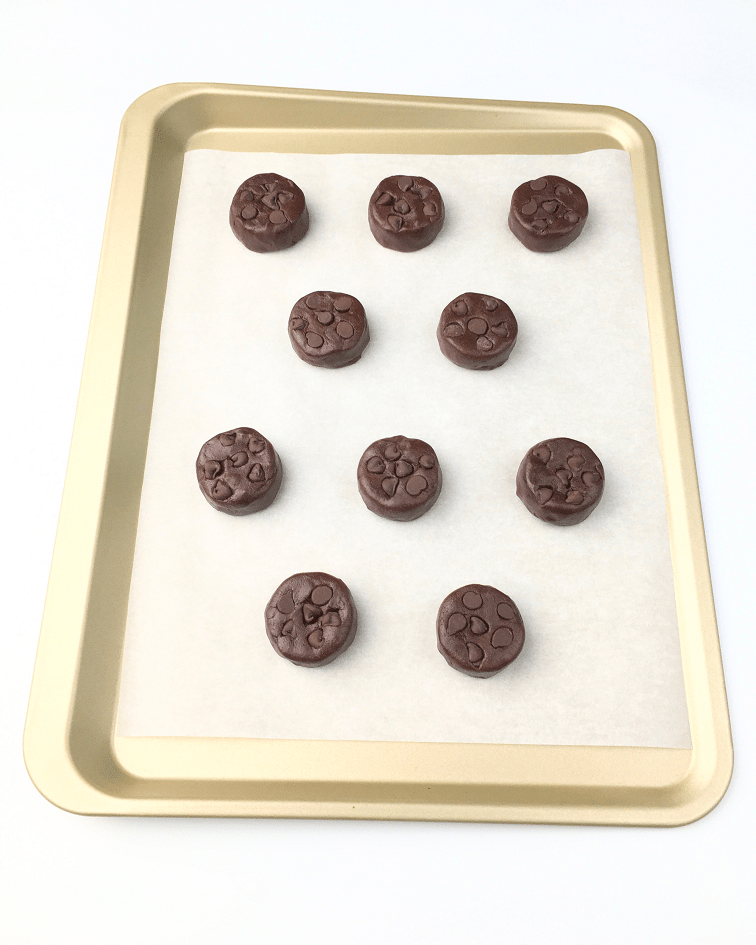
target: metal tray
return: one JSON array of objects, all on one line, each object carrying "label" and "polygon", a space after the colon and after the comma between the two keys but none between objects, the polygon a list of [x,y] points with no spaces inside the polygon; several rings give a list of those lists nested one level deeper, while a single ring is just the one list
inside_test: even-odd
[{"label": "metal tray", "polygon": [[[732,746],[683,377],[655,145],[649,131],[632,115],[607,107],[444,99],[198,84],[175,84],[149,91],[128,109],[121,128],[75,426],[24,737],[25,762],[34,784],[54,805],[87,814],[356,818],[680,826],[701,817],[719,803],[732,771]],[[573,153],[602,148],[624,149],[631,156],[645,277],[658,431],[663,469],[692,749],[194,738],[121,738],[114,735],[125,623],[157,364],[161,321],[184,152],[195,148],[314,153]]]}]

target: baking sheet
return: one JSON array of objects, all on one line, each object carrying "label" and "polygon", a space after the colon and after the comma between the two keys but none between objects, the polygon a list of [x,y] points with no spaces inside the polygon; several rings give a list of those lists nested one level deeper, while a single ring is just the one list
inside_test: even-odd
[{"label": "baking sheet", "polygon": [[[118,734],[690,747],[655,420],[642,270],[629,157],[619,150],[562,156],[257,155],[197,150],[186,154],[163,322],[159,365],[134,564],[120,695]],[[350,584],[361,619],[353,648],[331,665],[314,671],[295,667],[276,656],[265,636],[262,615],[271,592],[289,573],[328,570]],[[450,669],[435,649],[435,612],[449,590],[469,582],[492,583],[515,598],[526,622],[526,648],[514,664],[490,680],[471,679]],[[514,496],[514,475],[523,453],[538,440],[559,434],[588,442],[603,460],[608,480],[601,505],[583,525],[557,529],[536,521]],[[273,441],[285,466],[284,486],[271,509],[241,520],[217,513],[200,497],[193,461],[205,438],[238,425],[254,426]],[[424,438],[435,447],[444,472],[443,494],[431,512],[414,523],[390,523],[367,512],[355,488],[356,461],[371,440],[399,433]],[[370,322],[371,342],[358,365],[337,371],[322,371],[298,361],[287,340],[286,321],[295,299],[317,289],[336,289],[361,298]],[[268,169],[290,176],[305,190],[312,219],[309,236],[290,251],[263,256],[247,252],[234,238],[226,221],[230,199],[242,179]],[[496,372],[464,372],[440,356],[434,332],[442,307],[462,291],[483,291],[508,301],[520,323],[519,341],[508,363]],[[526,251],[506,229],[507,198],[517,183],[550,172],[575,180],[588,194],[592,214],[580,239],[564,252],[540,256]],[[439,186],[447,206],[446,226],[434,244],[417,254],[390,253],[377,245],[367,229],[366,202],[379,179],[395,172],[427,176]]]}]

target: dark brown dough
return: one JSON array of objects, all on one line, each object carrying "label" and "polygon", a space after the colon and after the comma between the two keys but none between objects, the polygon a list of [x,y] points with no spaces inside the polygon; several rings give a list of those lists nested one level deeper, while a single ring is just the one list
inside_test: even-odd
[{"label": "dark brown dough", "polygon": [[536,252],[553,252],[563,249],[577,238],[583,230],[588,214],[588,203],[585,194],[577,185],[557,176],[548,175],[520,185],[513,193],[508,223],[512,233],[529,249]]},{"label": "dark brown dough", "polygon": [[585,443],[569,438],[554,438],[542,441],[529,450],[521,462],[516,479],[516,493],[528,510],[542,521],[558,525],[573,525],[585,520],[600,502],[604,486],[604,470],[599,458]]},{"label": "dark brown dough", "polygon": [[365,451],[358,464],[357,478],[360,495],[369,510],[382,517],[397,521],[409,521],[419,518],[433,506],[440,495],[442,483],[441,471],[436,454],[430,445],[423,441],[402,436],[397,436],[375,441]]},{"label": "dark brown dough", "polygon": [[471,584],[457,589],[449,594],[440,605],[437,620],[437,637],[438,649],[451,667],[465,674],[481,678],[493,676],[515,659],[523,648],[525,633],[522,618],[518,609],[510,597],[492,586]]},{"label": "dark brown dough", "polygon": [[290,341],[295,352],[302,360],[311,365],[329,368],[339,368],[358,362],[369,341],[369,330],[363,306],[356,298],[344,293],[328,291],[317,291],[299,299],[292,309],[288,328]]},{"label": "dark brown dough", "polygon": [[518,326],[514,315],[506,303],[492,296],[468,292],[459,296],[447,305],[441,315],[437,330],[437,338],[442,353],[450,360],[461,367],[476,370],[490,370],[500,366],[506,362],[517,340]]},{"label": "dark brown dough", "polygon": [[349,588],[343,581],[327,573],[310,572],[292,575],[279,586],[272,596],[265,610],[265,622],[267,635],[276,652],[296,665],[306,667],[323,666],[333,661],[351,645],[357,629],[357,615]]},{"label": "dark brown dough", "polygon": [[234,515],[244,515],[263,510],[271,504],[277,495],[282,479],[282,466],[279,458],[271,443],[254,429],[243,427],[218,434],[204,444],[196,461],[196,474],[202,494],[215,509]]},{"label": "dark brown dough", "polygon": [[402,252],[410,252],[422,249],[430,244],[442,229],[445,213],[443,200],[437,187],[425,178],[399,175],[384,179],[377,187],[369,201],[368,218],[371,231],[378,243],[386,248]]},{"label": "dark brown dough", "polygon": [[274,173],[262,173],[249,178],[240,185],[232,201],[229,218],[232,231],[247,249],[260,253],[272,252],[293,246],[306,235],[309,225],[309,216],[303,192],[293,181]]}]

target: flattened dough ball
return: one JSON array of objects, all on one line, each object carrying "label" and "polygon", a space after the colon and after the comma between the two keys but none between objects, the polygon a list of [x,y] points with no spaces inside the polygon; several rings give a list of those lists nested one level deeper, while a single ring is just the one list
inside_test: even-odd
[{"label": "flattened dough ball", "polygon": [[557,176],[548,175],[522,184],[513,193],[508,221],[510,229],[523,245],[534,252],[553,252],[563,249],[576,239],[583,230],[588,214],[588,203],[584,192],[575,184]]},{"label": "flattened dough ball", "polygon": [[290,315],[288,327],[289,337],[294,351],[302,360],[311,365],[328,368],[338,368],[350,365],[359,360],[369,341],[369,330],[364,308],[358,299],[348,294],[330,291],[319,291],[308,294],[296,302]]},{"label": "flattened dough ball", "polygon": [[423,515],[435,504],[441,491],[442,481],[441,471],[436,454],[430,445],[423,441],[402,436],[396,436],[376,441],[367,448],[359,461],[357,476],[359,492],[367,508],[379,516],[396,521],[411,521]]},{"label": "flattened dough ball", "polygon": [[486,678],[494,675],[514,660],[523,648],[525,633],[521,614],[511,598],[496,588],[487,585],[469,584],[450,593],[440,605],[437,620],[437,642],[439,651],[451,667],[470,676]]},{"label": "flattened dough ball", "polygon": [[517,340],[518,326],[514,315],[506,303],[492,296],[468,292],[457,297],[444,308],[437,329],[437,339],[442,353],[451,361],[461,367],[474,370],[493,370],[506,362]]},{"label": "flattened dough ball", "polygon": [[309,216],[303,192],[294,182],[276,173],[262,173],[249,178],[240,185],[232,201],[229,218],[233,233],[247,249],[260,253],[272,252],[293,246],[305,236],[309,227]]},{"label": "flattened dough ball", "polygon": [[437,187],[425,178],[400,175],[387,178],[380,182],[369,201],[368,214],[369,226],[374,237],[381,246],[400,252],[412,252],[428,246],[442,230],[445,212],[443,200]]},{"label": "flattened dough ball", "polygon": [[276,653],[298,666],[309,667],[323,666],[333,661],[351,645],[357,631],[357,615],[349,588],[342,580],[321,571],[295,574],[286,579],[274,592],[265,610],[266,633]]},{"label": "flattened dough ball", "polygon": [[561,437],[541,441],[528,451],[521,463],[516,477],[516,494],[531,513],[542,521],[558,525],[572,525],[584,521],[597,506],[603,493],[604,483],[604,470],[599,458],[586,444],[573,439]]},{"label": "flattened dough ball", "polygon": [[196,473],[201,492],[212,507],[227,514],[238,515],[250,514],[267,508],[274,500],[280,487],[283,475],[281,462],[271,443],[261,434],[251,428],[241,427],[217,435],[204,444],[196,460]]}]

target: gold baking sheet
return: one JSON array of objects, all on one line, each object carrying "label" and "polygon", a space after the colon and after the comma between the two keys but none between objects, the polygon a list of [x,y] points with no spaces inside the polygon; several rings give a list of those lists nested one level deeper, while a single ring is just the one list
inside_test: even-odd
[{"label": "gold baking sheet", "polygon": [[[81,813],[383,818],[680,825],[701,816],[718,803],[729,781],[733,758],[686,404],[654,144],[647,130],[631,116],[610,108],[434,99],[201,85],[173,85],[142,96],[126,113],[119,143],[84,372],[25,735],[26,764],[37,787],[55,804]],[[157,362],[160,327],[183,154],[191,148],[312,153],[562,154],[615,147],[630,153],[641,236],[660,448],[664,473],[692,750],[679,749],[205,738],[117,738],[114,733],[125,620]]]}]

